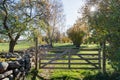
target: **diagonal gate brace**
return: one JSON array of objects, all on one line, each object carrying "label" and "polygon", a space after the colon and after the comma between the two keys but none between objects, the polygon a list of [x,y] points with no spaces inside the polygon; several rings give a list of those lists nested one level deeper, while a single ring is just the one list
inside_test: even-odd
[{"label": "diagonal gate brace", "polygon": [[98,66],[97,66],[93,63],[91,62],[87,59],[86,59],[80,55],[78,54],[79,57],[87,62],[92,65],[96,67],[94,68],[98,68]]},{"label": "diagonal gate brace", "polygon": [[54,58],[52,59],[48,62],[41,66],[41,68],[45,67],[46,65],[56,60],[60,57],[66,54],[68,54],[66,53],[70,50],[67,49],[67,50],[63,52],[63,53],[58,55]]}]

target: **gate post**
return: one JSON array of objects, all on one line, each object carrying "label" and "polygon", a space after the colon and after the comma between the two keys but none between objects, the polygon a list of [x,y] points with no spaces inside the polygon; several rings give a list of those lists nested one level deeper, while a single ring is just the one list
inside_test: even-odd
[{"label": "gate post", "polygon": [[70,51],[68,51],[68,69],[72,68],[71,67],[70,64],[71,66],[70,62],[71,64],[70,60],[71,56]]},{"label": "gate post", "polygon": [[41,67],[41,53],[40,51],[39,58],[39,70]]},{"label": "gate post", "polygon": [[106,48],[106,42],[104,40],[103,44],[102,48],[103,48],[102,52],[103,50],[103,55],[102,53],[103,57],[102,55],[103,59],[102,70],[103,73],[106,73],[106,50],[105,52]]},{"label": "gate post", "polygon": [[101,48],[99,48],[98,52],[99,64],[99,71],[101,71]]},{"label": "gate post", "polygon": [[39,38],[35,37],[35,59],[36,61],[35,66],[36,71],[38,67],[38,39]]}]

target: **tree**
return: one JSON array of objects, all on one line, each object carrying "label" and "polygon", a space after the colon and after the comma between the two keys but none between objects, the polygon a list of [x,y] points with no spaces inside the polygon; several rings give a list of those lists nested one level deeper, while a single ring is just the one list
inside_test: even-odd
[{"label": "tree", "polygon": [[[100,39],[99,40],[103,39],[103,37],[106,38],[106,42],[107,41],[111,44],[109,45],[113,45],[112,39],[114,39],[112,35],[115,35],[115,33],[117,37],[118,36],[120,28],[119,25],[120,25],[119,22],[119,18],[118,18],[120,13],[119,12],[119,7],[120,9],[119,4],[120,6],[119,0],[103,0],[99,1],[95,0],[88,0],[88,3],[85,5],[87,5],[85,9],[84,7],[84,12],[83,14],[87,21],[88,21],[89,27],[90,28],[92,32],[96,33],[92,35],[95,35],[99,37],[96,37]],[[93,13],[90,9],[90,7],[94,6],[97,10],[94,12]]]},{"label": "tree", "polygon": [[55,43],[60,42],[60,37],[61,35],[59,30],[55,30],[53,42],[54,40]]},{"label": "tree", "polygon": [[67,30],[68,37],[72,40],[73,44],[77,46],[75,47],[80,47],[81,43],[82,44],[84,36],[85,36],[85,31],[82,29],[85,28],[81,26],[81,23],[80,25],[77,21],[77,23],[73,25],[73,27]]},{"label": "tree", "polygon": [[[87,0],[88,2],[86,7],[84,7],[83,16],[85,20],[86,20],[89,25],[89,27],[91,30],[93,36],[96,36],[97,41],[105,43],[106,42],[110,43],[109,44],[109,48],[107,48],[107,52],[110,54],[108,54],[110,61],[111,59],[111,63],[114,67],[117,66],[117,68],[115,68],[115,69],[120,71],[120,66],[117,65],[119,64],[118,57],[114,57],[118,55],[119,57],[119,51],[120,43],[119,45],[120,41],[120,17],[119,19],[120,15],[120,1],[118,0],[99,0],[101,1],[95,0]],[[94,6],[97,10],[95,12],[91,12],[90,7],[91,7]]]},{"label": "tree", "polygon": [[9,45],[9,52],[13,52],[12,53],[14,52],[14,48],[17,41],[22,34],[27,30],[29,30],[30,27],[29,26],[31,23],[31,21],[35,21],[40,19],[47,15],[46,12],[47,14],[47,10],[46,6],[47,4],[45,0],[19,0],[15,1],[17,0],[3,0],[1,1],[0,2],[0,14],[1,12],[0,17],[0,34],[4,34],[4,35],[8,36],[9,40],[10,40]]},{"label": "tree", "polygon": [[63,8],[62,2],[58,0],[49,0],[50,4],[49,6],[49,10],[50,12],[49,17],[47,21],[48,23],[48,27],[46,29],[47,38],[48,42],[47,40],[48,44],[50,44],[51,47],[53,47],[53,41],[55,37],[56,34],[54,33],[57,33],[59,28],[61,28],[59,27],[64,25],[61,25],[61,23],[64,19]]}]

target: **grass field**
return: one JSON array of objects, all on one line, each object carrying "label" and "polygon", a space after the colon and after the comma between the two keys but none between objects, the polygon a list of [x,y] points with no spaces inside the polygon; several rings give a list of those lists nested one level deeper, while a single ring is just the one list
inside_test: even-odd
[{"label": "grass field", "polygon": [[[24,41],[20,41],[22,42],[18,42],[15,47],[15,50],[21,50],[26,49],[34,45],[34,43],[32,42]],[[0,52],[7,52],[9,48],[9,44],[7,43],[0,43]]]},{"label": "grass field", "polygon": [[[75,48],[75,46],[71,43],[55,43],[54,46],[54,48]],[[98,44],[82,44],[81,47],[84,48],[98,48],[99,47]]]}]

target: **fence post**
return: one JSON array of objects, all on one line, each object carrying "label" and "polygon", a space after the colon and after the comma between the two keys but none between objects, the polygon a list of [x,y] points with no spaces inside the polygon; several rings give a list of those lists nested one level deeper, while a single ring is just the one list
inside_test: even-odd
[{"label": "fence post", "polygon": [[39,58],[39,70],[41,67],[41,53],[40,51]]},{"label": "fence post", "polygon": [[70,65],[71,61],[70,63],[71,55],[69,50],[68,53],[68,69],[72,68],[71,67]]},{"label": "fence post", "polygon": [[103,68],[102,70],[104,74],[105,72],[106,74],[106,50],[105,52],[106,48],[106,42],[104,40],[103,45],[103,55],[102,53],[103,57],[103,65],[102,63]]},{"label": "fence post", "polygon": [[99,70],[101,70],[101,48],[99,48],[98,52],[99,64]]},{"label": "fence post", "polygon": [[36,53],[35,58],[36,62],[35,64],[35,68],[37,71],[38,63],[38,39],[39,38],[35,37],[35,55]]}]

